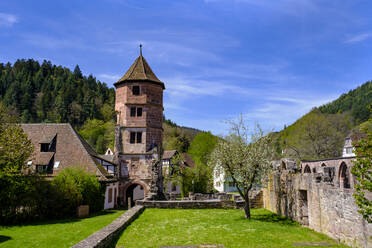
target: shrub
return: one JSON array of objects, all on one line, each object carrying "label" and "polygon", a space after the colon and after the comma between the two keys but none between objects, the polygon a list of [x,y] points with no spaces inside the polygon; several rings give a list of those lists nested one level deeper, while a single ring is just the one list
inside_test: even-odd
[{"label": "shrub", "polygon": [[100,211],[103,207],[104,197],[103,190],[104,190],[95,175],[91,175],[86,173],[80,168],[65,168],[56,176],[52,182],[53,189],[56,193],[58,205],[58,212],[63,215],[75,215],[76,209],[79,205],[90,205],[90,212]]}]

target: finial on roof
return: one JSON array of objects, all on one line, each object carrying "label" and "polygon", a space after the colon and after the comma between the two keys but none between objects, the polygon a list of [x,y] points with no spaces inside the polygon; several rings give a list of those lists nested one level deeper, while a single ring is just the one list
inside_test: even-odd
[{"label": "finial on roof", "polygon": [[140,49],[140,56],[142,56],[142,44],[139,45]]}]

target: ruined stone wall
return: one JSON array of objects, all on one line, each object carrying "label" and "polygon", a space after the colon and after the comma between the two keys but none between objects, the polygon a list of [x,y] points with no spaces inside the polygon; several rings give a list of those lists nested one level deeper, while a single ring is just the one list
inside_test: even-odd
[{"label": "ruined stone wall", "polygon": [[[372,224],[368,224],[361,216],[358,212],[358,208],[353,197],[354,188],[343,188],[338,181],[339,179],[336,174],[333,182],[329,182],[326,178],[324,174],[318,172],[314,173],[297,173],[286,170],[280,170],[273,173],[266,188],[263,189],[263,197],[264,207],[274,212],[294,220],[315,230],[354,247],[372,247]],[[337,166],[340,161],[328,161],[324,167],[333,165]],[[322,162],[316,161],[321,166]],[[304,161],[303,168],[305,163],[310,164]],[[313,167],[318,164],[312,164]]]}]

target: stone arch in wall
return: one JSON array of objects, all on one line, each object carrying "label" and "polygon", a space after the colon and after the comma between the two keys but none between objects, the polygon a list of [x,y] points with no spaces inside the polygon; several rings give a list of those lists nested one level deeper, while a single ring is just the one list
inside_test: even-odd
[{"label": "stone arch in wall", "polygon": [[123,195],[124,202],[124,206],[128,206],[130,202],[130,206],[132,207],[136,204],[135,203],[136,200],[140,200],[145,198],[149,191],[149,186],[144,182],[140,180],[135,180],[128,183],[124,186],[123,191],[124,197]]},{"label": "stone arch in wall", "polygon": [[302,173],[311,173],[311,170],[309,165],[307,165],[309,164],[305,165],[304,172]]},{"label": "stone arch in wall", "polygon": [[350,188],[350,175],[349,168],[346,164],[345,162],[342,162],[339,169],[339,180],[340,188]]},{"label": "stone arch in wall", "polygon": [[287,168],[287,167],[284,161],[281,161],[281,167],[280,165],[281,170],[286,170]]}]

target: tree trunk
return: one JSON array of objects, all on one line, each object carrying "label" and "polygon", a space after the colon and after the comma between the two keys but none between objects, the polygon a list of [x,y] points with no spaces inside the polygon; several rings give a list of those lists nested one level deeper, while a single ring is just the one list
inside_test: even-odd
[{"label": "tree trunk", "polygon": [[250,209],[249,196],[247,195],[249,195],[248,193],[245,197],[245,203],[244,208],[245,214],[245,218],[250,219],[251,217],[250,213]]}]

